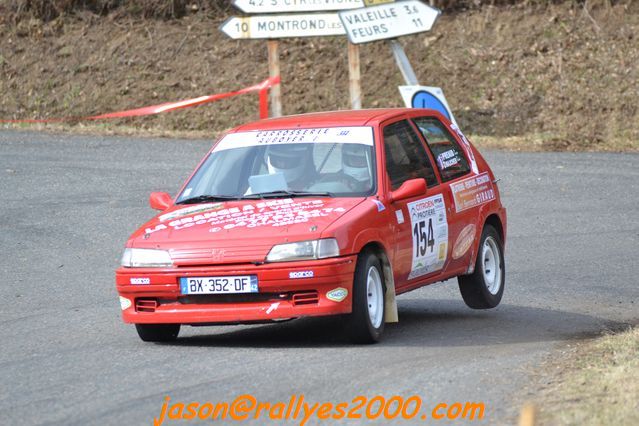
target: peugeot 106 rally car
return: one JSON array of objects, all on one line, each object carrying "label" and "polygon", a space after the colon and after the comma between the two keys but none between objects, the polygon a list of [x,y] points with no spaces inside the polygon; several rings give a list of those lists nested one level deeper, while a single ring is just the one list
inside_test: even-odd
[{"label": "peugeot 106 rally car", "polygon": [[311,316],[343,315],[343,327],[355,342],[379,341],[386,322],[398,321],[395,295],[456,276],[464,302],[475,310],[496,307],[504,292],[506,217],[494,176],[486,161],[456,126],[436,111],[424,109],[381,109],[308,114],[260,121],[235,128],[218,140],[174,199],[168,193],[151,193],[150,205],[161,212],[129,238],[116,277],[124,322],[135,324],[142,341],[168,341],[177,338],[181,325],[259,323]]}]

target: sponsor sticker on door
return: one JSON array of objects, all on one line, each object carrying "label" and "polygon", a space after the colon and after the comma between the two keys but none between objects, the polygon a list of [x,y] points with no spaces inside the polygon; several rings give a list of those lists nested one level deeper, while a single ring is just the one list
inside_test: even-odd
[{"label": "sponsor sticker on door", "polygon": [[487,172],[482,174],[465,179],[450,185],[454,200],[456,212],[460,212],[480,205],[486,203],[495,199],[495,192],[492,182]]},{"label": "sponsor sticker on door", "polygon": [[453,247],[453,252],[452,257],[455,261],[465,255],[472,245],[475,236],[476,228],[475,224],[470,224],[465,226],[457,238],[455,243]]},{"label": "sponsor sticker on door", "polygon": [[412,279],[441,269],[446,261],[448,245],[448,228],[445,205],[442,194],[433,196],[407,204],[410,217],[413,246],[411,270],[407,279]]}]

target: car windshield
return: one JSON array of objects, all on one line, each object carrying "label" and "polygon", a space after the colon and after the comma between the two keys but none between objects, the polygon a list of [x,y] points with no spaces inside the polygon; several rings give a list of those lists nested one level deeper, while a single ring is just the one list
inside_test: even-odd
[{"label": "car windshield", "polygon": [[328,196],[351,197],[371,195],[375,185],[375,163],[373,143],[373,132],[371,127],[341,127],[335,128],[292,129],[286,130],[239,132],[226,135],[214,148],[188,183],[176,201],[181,204],[203,202],[219,199],[234,199],[303,196]]}]

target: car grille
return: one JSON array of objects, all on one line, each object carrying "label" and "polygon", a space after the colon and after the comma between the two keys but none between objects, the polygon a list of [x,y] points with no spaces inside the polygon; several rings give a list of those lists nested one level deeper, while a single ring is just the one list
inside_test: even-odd
[{"label": "car grille", "polygon": [[302,292],[266,293],[221,294],[207,295],[190,295],[177,298],[180,304],[222,304],[227,303],[231,304],[236,303],[236,304],[257,302],[280,301],[291,301],[294,306],[300,305],[317,304],[319,301],[319,296],[317,291],[306,291]]},{"label": "car grille", "polygon": [[261,262],[265,260],[267,254],[271,248],[273,244],[258,244],[254,243],[246,246],[242,246],[232,245],[226,246],[222,243],[218,243],[213,247],[193,247],[186,249],[171,250],[170,253],[174,263],[177,267],[186,266],[219,265],[242,264],[252,263],[257,261]]},{"label": "car grille", "polygon": [[292,302],[294,306],[302,305],[317,304],[319,301],[319,296],[317,291],[311,291],[309,292],[297,293],[293,294],[292,298]]},{"label": "car grille", "polygon": [[135,308],[137,312],[155,312],[156,309],[158,305],[158,301],[155,299],[151,299],[139,298],[141,299],[136,299]]}]

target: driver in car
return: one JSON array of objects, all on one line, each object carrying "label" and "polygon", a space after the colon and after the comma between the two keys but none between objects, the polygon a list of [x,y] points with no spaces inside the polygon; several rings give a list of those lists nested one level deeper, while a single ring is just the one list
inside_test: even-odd
[{"label": "driver in car", "polygon": [[366,146],[358,144],[345,144],[342,149],[342,169],[343,179],[341,179],[352,191],[361,192],[371,189],[371,175],[369,161]]},{"label": "driver in car", "polygon": [[308,188],[316,179],[316,172],[312,157],[312,144],[283,144],[281,145],[272,145],[268,147],[267,156],[267,161],[268,171],[270,175],[278,173],[282,174],[288,186],[287,190],[298,191],[302,191]]},{"label": "driver in car", "polygon": [[364,145],[358,144],[342,144],[341,151],[341,167],[338,171],[330,173],[321,173],[320,178],[310,189],[317,191],[329,191],[333,193],[350,193],[354,192],[359,193],[368,192],[372,188],[371,169],[371,159],[368,152],[368,148]]}]

